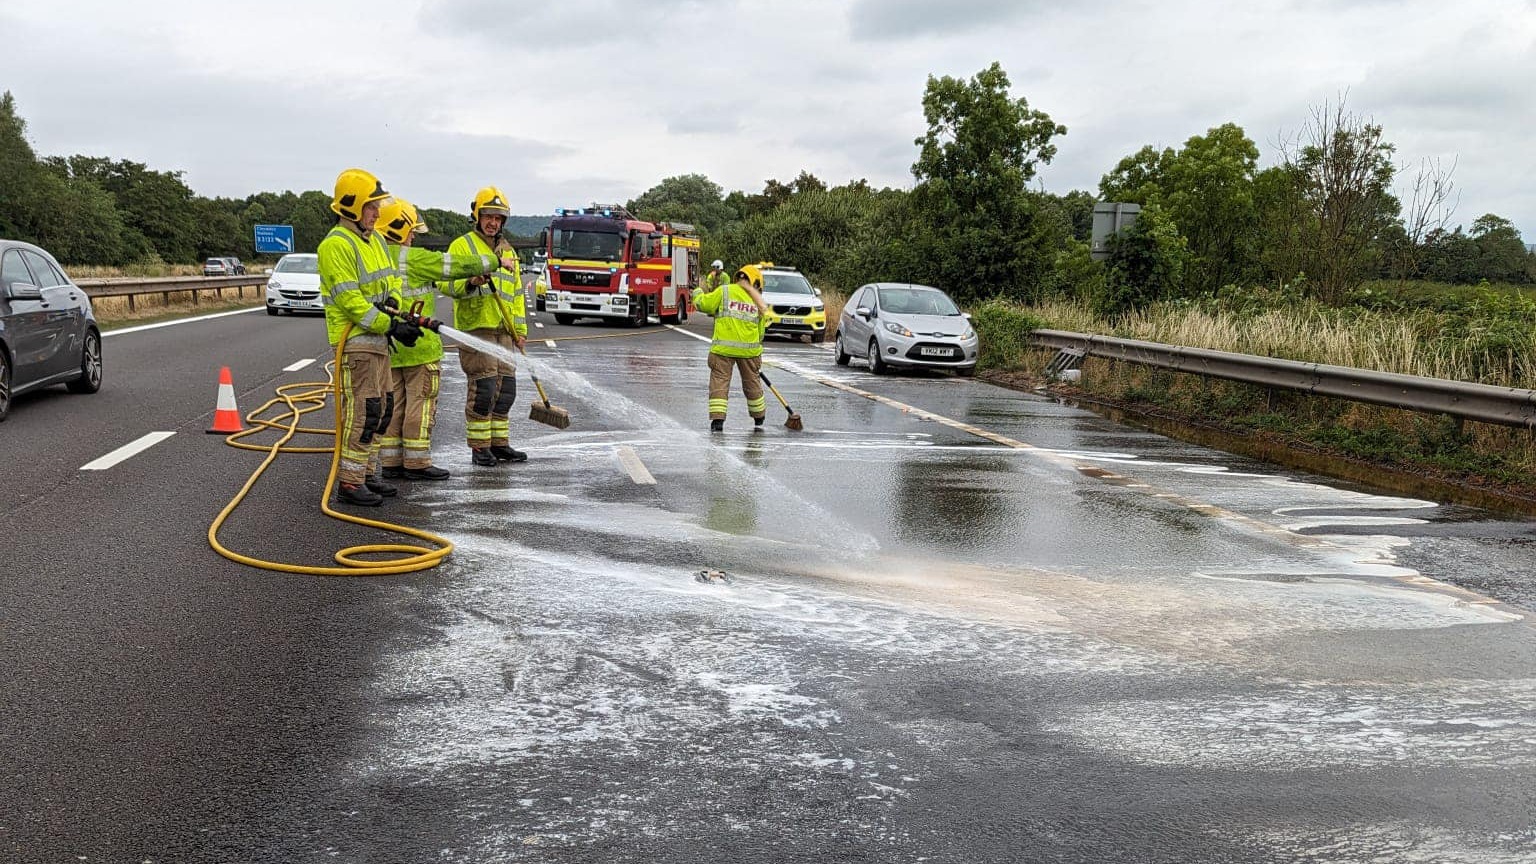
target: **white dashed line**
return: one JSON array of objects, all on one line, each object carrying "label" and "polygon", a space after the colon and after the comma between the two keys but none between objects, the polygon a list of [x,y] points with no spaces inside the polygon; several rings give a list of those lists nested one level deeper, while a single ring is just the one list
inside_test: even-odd
[{"label": "white dashed line", "polygon": [[640,485],[656,485],[656,481],[633,448],[628,446],[621,446],[614,449],[621,465],[635,484]]},{"label": "white dashed line", "polygon": [[308,359],[300,360],[288,366],[283,369],[284,372],[296,372],[301,370],[315,362],[313,357]]},{"label": "white dashed line", "polygon": [[556,348],[557,344],[556,340],[552,339],[545,339],[545,344],[550,348]]},{"label": "white dashed line", "polygon": [[79,470],[106,470],[173,436],[176,433],[169,431],[149,433],[83,466]]},{"label": "white dashed line", "polygon": [[534,326],[541,329],[545,326],[544,324],[539,322],[535,322]]}]

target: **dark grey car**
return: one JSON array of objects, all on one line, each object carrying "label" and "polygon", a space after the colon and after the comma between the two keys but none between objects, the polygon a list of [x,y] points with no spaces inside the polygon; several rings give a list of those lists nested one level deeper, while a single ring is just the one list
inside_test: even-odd
[{"label": "dark grey car", "polygon": [[28,243],[0,239],[0,421],[8,415],[13,395],[62,382],[75,393],[93,393],[100,389],[103,377],[102,341],[89,298],[84,290],[72,283],[52,255]]}]

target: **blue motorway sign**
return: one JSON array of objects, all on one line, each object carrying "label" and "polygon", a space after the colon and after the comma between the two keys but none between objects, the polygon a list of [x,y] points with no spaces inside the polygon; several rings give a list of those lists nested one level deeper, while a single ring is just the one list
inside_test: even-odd
[{"label": "blue motorway sign", "polygon": [[289,253],[294,251],[294,228],[290,225],[259,225],[254,225],[255,249],[256,253]]}]

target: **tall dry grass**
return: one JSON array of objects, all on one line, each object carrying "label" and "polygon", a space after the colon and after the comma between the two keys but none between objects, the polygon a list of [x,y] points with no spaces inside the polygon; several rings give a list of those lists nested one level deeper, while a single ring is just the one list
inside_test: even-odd
[{"label": "tall dry grass", "polygon": [[1028,309],[1050,323],[1051,328],[1355,368],[1524,388],[1535,385],[1536,332],[1515,333],[1511,339],[1444,338],[1442,332],[1452,325],[1448,317],[1429,313],[1393,313],[1302,304],[1252,313],[1216,311],[1188,305],[1162,304],[1114,321],[1103,319],[1084,304],[1051,300]]},{"label": "tall dry grass", "polygon": [[168,264],[156,262],[126,265],[121,267],[90,265],[71,266],[64,268],[69,276],[78,279],[119,278],[160,278],[180,276],[199,276],[203,274],[202,264]]}]

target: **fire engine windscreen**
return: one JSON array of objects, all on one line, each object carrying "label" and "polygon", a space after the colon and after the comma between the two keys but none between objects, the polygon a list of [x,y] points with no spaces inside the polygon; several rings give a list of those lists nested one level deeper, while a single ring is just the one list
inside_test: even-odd
[{"label": "fire engine windscreen", "polygon": [[624,235],[617,233],[564,229],[556,229],[553,233],[553,257],[561,259],[577,259],[582,260],[615,262],[623,260],[624,246]]}]

